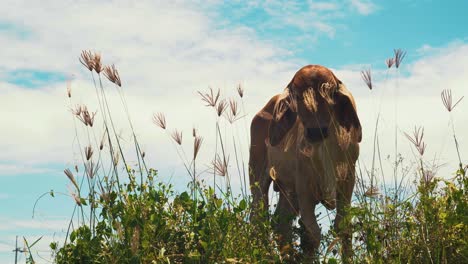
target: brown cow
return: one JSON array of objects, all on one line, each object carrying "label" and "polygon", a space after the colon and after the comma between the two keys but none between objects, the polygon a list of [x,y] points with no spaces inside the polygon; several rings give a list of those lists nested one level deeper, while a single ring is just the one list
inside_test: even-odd
[{"label": "brown cow", "polygon": [[351,252],[351,240],[345,224],[340,224],[345,212],[345,208],[349,206],[355,182],[355,164],[359,154],[359,145],[362,135],[360,122],[356,110],[354,98],[341,81],[327,68],[317,65],[308,65],[298,71],[282,94],[275,95],[253,119],[251,124],[250,171],[250,181],[254,206],[258,208],[263,202],[263,208],[268,208],[268,190],[272,180],[276,181],[273,188],[281,193],[275,214],[278,218],[275,229],[282,236],[281,245],[291,242],[292,236],[291,226],[294,218],[299,214],[306,230],[305,238],[301,240],[301,246],[307,256],[314,256],[319,246],[321,232],[316,219],[315,208],[318,203],[322,203],[328,210],[337,209],[334,227],[342,239],[343,259],[349,258]]}]

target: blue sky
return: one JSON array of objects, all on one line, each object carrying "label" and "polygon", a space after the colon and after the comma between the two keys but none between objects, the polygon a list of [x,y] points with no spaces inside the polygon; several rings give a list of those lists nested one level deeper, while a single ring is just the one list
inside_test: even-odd
[{"label": "blue sky", "polygon": [[[428,160],[447,165],[441,169],[445,174],[453,170],[454,155],[449,126],[450,116],[444,110],[438,98],[442,89],[450,88],[456,97],[467,96],[468,76],[468,30],[465,12],[468,8],[467,1],[384,1],[362,0],[324,1],[274,1],[188,2],[173,4],[143,0],[134,5],[124,1],[105,1],[85,2],[44,0],[33,4],[23,1],[7,0],[0,13],[0,104],[3,120],[0,127],[0,196],[0,263],[12,263],[15,234],[32,239],[45,236],[38,249],[41,256],[48,257],[47,246],[54,237],[61,238],[73,208],[73,200],[67,196],[69,183],[62,171],[79,163],[79,150],[74,135],[73,120],[69,112],[70,104],[66,95],[67,80],[72,79],[73,104],[84,103],[92,109],[98,109],[89,73],[77,60],[82,49],[102,51],[105,63],[115,63],[121,74],[129,107],[137,133],[153,167],[161,170],[162,180],[174,182],[179,190],[185,188],[187,177],[167,136],[150,122],[152,113],[164,111],[170,125],[190,132],[194,125],[207,139],[212,138],[212,113],[202,105],[195,92],[209,87],[221,88],[224,96],[235,95],[235,87],[240,81],[245,87],[246,122],[236,127],[236,132],[246,134],[246,124],[271,96],[282,91],[297,69],[307,64],[321,64],[333,69],[355,95],[364,132],[372,130],[377,108],[383,111],[381,138],[391,138],[396,105],[402,152],[407,154],[409,164],[413,153],[402,135],[417,125],[425,125],[428,144]],[[468,125],[462,113],[468,110],[466,102],[462,102],[452,114],[462,148],[468,144],[468,139],[464,135]],[[394,71],[386,72],[385,59],[392,56],[394,48],[401,48],[408,52],[398,74]],[[375,88],[370,92],[360,79],[360,70],[372,67],[375,78]],[[371,133],[364,133],[361,155],[363,165],[368,164],[372,140]],[[32,220],[32,209],[36,198],[52,189],[58,194],[55,199],[45,195],[38,204],[38,215]],[[214,143],[206,139],[201,153],[208,165]],[[124,139],[130,139],[128,124],[118,118],[117,123]],[[110,95],[117,116],[122,113],[116,93]],[[386,154],[393,155],[392,147],[383,142],[382,148]],[[242,151],[246,161],[248,143],[244,142]],[[465,160],[468,153],[462,150]]]}]

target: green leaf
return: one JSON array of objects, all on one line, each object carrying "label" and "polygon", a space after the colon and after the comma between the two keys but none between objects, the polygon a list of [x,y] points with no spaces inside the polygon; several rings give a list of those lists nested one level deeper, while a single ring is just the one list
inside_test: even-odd
[{"label": "green leaf", "polygon": [[238,208],[242,211],[246,209],[247,205],[246,201],[244,200],[246,199],[242,199],[239,204]]}]

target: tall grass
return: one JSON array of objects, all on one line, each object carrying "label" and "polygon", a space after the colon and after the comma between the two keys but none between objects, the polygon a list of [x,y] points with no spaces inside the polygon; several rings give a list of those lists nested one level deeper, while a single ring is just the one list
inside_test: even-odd
[{"label": "tall grass", "polygon": [[[81,165],[63,171],[71,183],[70,195],[73,199],[75,209],[71,217],[65,241],[51,243],[55,263],[288,263],[301,262],[300,238],[304,232],[304,226],[296,226],[294,230],[295,242],[279,250],[271,223],[279,219],[264,217],[265,221],[254,225],[250,223],[251,204],[244,152],[246,145],[239,120],[244,119],[243,128],[247,135],[243,87],[237,87],[237,98],[223,98],[219,90],[210,89],[206,92],[199,92],[202,101],[213,114],[214,139],[203,138],[198,130],[192,129],[191,135],[170,127],[163,113],[154,113],[153,121],[167,136],[184,167],[190,183],[186,191],[177,193],[171,184],[163,182],[157,170],[147,166],[146,156],[140,147],[132,121],[119,74],[115,66],[103,66],[100,54],[84,50],[79,61],[90,71],[95,91],[102,123],[95,122],[96,114],[83,105],[74,106],[72,91],[68,88],[67,93],[75,127],[76,142],[80,150]],[[380,189],[375,173],[378,159],[383,174],[378,137],[380,110],[378,111],[374,132],[374,151],[370,173],[359,165],[353,203],[347,216],[352,224],[354,263],[467,263],[468,249],[466,240],[468,215],[466,187],[466,170],[461,161],[454,177],[450,179],[436,177],[424,158],[425,144],[423,128],[416,128],[413,134],[406,135],[419,154],[414,167],[404,167],[402,161],[396,158],[394,165],[394,185],[389,187],[382,177]],[[116,103],[108,100],[110,92],[118,94],[130,128],[137,164],[132,167],[127,160],[110,105]],[[342,261],[339,256],[340,246],[334,231],[324,228],[322,243],[317,259],[324,263],[334,263]],[[210,166],[205,170],[199,160],[200,150],[211,139],[215,145]],[[457,104],[452,104],[451,96],[446,92],[441,96],[450,113]],[[370,70],[363,73],[364,80],[370,89],[374,88]],[[234,195],[233,177],[238,177],[240,195]],[[331,214],[318,217],[321,223],[331,225]],[[455,127],[451,119],[456,150],[459,156],[459,146],[455,134]],[[389,69],[398,61],[396,57],[386,62]],[[415,182],[403,181],[411,173],[415,174]],[[200,180],[202,175],[212,177],[208,182]],[[84,129],[86,135],[81,139],[78,132]],[[399,55],[398,66],[404,56]],[[112,84],[105,83],[103,76]],[[271,214],[266,207],[265,215]],[[190,148],[185,148],[187,140]]]}]

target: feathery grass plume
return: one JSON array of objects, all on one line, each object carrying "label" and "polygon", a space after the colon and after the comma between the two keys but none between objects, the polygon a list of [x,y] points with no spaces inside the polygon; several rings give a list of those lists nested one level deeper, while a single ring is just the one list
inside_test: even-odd
[{"label": "feathery grass plume", "polygon": [[197,157],[199,151],[201,147],[202,141],[203,143],[203,138],[199,136],[196,136],[195,134],[194,145],[194,154],[193,159],[195,160]]},{"label": "feathery grass plume", "polygon": [[276,181],[277,179],[277,173],[274,166],[272,166],[269,171],[269,175],[273,181]]},{"label": "feathery grass plume", "polygon": [[79,172],[78,167],[78,165],[75,165],[75,170],[77,174]]},{"label": "feathery grass plume", "polygon": [[226,112],[226,118],[229,122],[229,123],[233,124],[238,118],[237,119],[238,109],[237,103],[234,99],[230,99],[229,104],[230,109],[231,111]]},{"label": "feathery grass plume", "polygon": [[240,83],[237,88],[237,91],[240,97],[243,98],[244,92],[244,91],[243,87]]},{"label": "feathery grass plume", "polygon": [[395,59],[393,58],[387,58],[385,62],[388,68],[391,68],[395,62]]},{"label": "feathery grass plume", "polygon": [[92,112],[90,113],[85,105],[77,105],[76,108],[71,110],[72,112],[84,125],[92,127],[94,123],[94,119],[97,112]]},{"label": "feathery grass plume", "polygon": [[182,143],[182,132],[181,132],[176,129],[175,129],[171,135],[171,136],[177,144],[181,145]]},{"label": "feathery grass plume", "polygon": [[226,99],[225,101],[224,99],[220,101],[216,106],[216,110],[218,117],[221,116],[226,109],[227,108],[227,104]]},{"label": "feathery grass plume", "polygon": [[406,55],[406,51],[403,51],[403,50],[399,48],[400,49],[394,49],[394,59],[395,67],[398,68]]},{"label": "feathery grass plume", "polygon": [[452,104],[452,94],[450,89],[444,89],[441,93],[441,98],[444,105],[449,112],[451,112],[456,106],[464,97],[463,95],[455,104]]},{"label": "feathery grass plume", "polygon": [[105,66],[104,69],[104,75],[113,83],[114,83],[120,87],[121,87],[121,80],[118,72],[113,63],[111,66]]},{"label": "feathery grass plume", "polygon": [[219,88],[216,95],[214,95],[213,90],[210,86],[210,94],[207,93],[203,94],[199,91],[198,90],[198,94],[202,97],[202,101],[206,102],[207,103],[206,107],[207,106],[215,107],[219,98],[220,94],[220,92]]},{"label": "feathery grass plume", "polygon": [[160,128],[165,129],[166,129],[166,121],[165,117],[163,113],[158,112],[153,115],[153,123],[160,127]]},{"label": "feathery grass plume", "polygon": [[79,189],[78,185],[72,172],[71,172],[68,168],[64,170],[64,172],[65,174],[76,188],[77,189]]},{"label": "feathery grass plume", "polygon": [[85,154],[86,160],[90,160],[93,154],[93,150],[91,145],[87,146],[86,146],[84,150]]},{"label": "feathery grass plume", "polygon": [[407,138],[415,147],[421,156],[423,157],[426,146],[425,142],[423,140],[424,132],[424,128],[422,127],[415,127],[413,133],[413,137],[412,137],[406,133],[404,133]]},{"label": "feathery grass plume", "polygon": [[370,68],[362,71],[361,72],[361,76],[363,80],[371,91],[373,86],[372,82],[371,71],[371,70]]},{"label": "feathery grass plume", "polygon": [[85,170],[87,174],[90,179],[94,179],[93,178],[97,171],[98,167],[96,166],[95,165],[93,161],[88,161],[90,162],[85,163]]},{"label": "feathery grass plume", "polygon": [[101,74],[99,73],[103,70],[103,66],[101,60],[101,54],[97,52],[96,51],[92,57],[93,61],[93,66],[96,73]]},{"label": "feathery grass plume", "polygon": [[81,63],[90,71],[92,71],[94,68],[94,62],[93,57],[91,51],[89,51],[83,50],[79,59],[80,63]]},{"label": "feathery grass plume", "polygon": [[77,105],[76,104],[75,109],[70,109],[70,111],[71,111],[73,115],[77,116],[83,123],[84,121],[85,120],[81,120],[81,114],[83,110],[83,106],[81,105]]},{"label": "feathery grass plume", "polygon": [[232,116],[236,116],[238,112],[237,102],[233,99],[232,99],[229,101],[229,105],[231,110]]},{"label": "feathery grass plume", "polygon": [[221,176],[226,176],[227,172],[228,165],[229,161],[229,157],[227,160],[222,160],[218,154],[216,154],[216,156],[212,163],[213,166],[215,171],[215,174]]},{"label": "feathery grass plume", "polygon": [[192,136],[195,137],[197,136],[197,132],[195,128],[193,128],[192,132]]},{"label": "feathery grass plume", "polygon": [[83,112],[82,110],[82,115],[85,122],[85,125],[92,127],[93,127],[95,115],[96,115],[97,111],[93,112],[92,111],[90,115],[90,113],[87,109],[86,106]]}]

